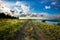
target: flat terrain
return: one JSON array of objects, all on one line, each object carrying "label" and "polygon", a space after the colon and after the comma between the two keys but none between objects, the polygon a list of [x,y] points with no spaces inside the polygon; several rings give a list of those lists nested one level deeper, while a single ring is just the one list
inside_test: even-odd
[{"label": "flat terrain", "polygon": [[60,40],[60,26],[59,25],[47,24],[42,22],[38,22],[35,20],[24,20],[20,19],[22,20],[16,19],[0,19],[0,40]]},{"label": "flat terrain", "polygon": [[32,21],[28,21],[24,26],[22,29],[22,30],[19,31],[15,39],[16,40],[49,40],[49,37],[44,34]]}]

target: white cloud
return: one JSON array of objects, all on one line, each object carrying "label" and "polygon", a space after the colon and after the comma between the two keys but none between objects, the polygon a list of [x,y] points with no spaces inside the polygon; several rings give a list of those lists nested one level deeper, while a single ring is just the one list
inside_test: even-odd
[{"label": "white cloud", "polygon": [[48,2],[48,0],[43,0],[39,2],[42,4]]},{"label": "white cloud", "polygon": [[50,4],[55,5],[56,5],[56,2],[53,2]]},{"label": "white cloud", "polygon": [[13,8],[19,13],[21,11],[23,10],[20,10],[16,7]]},{"label": "white cloud", "polygon": [[40,12],[42,13],[39,13],[39,15],[43,15],[48,16],[49,14],[44,12]]},{"label": "white cloud", "polygon": [[10,11],[10,6],[13,6],[11,5],[12,3],[4,1],[0,1],[0,10],[2,10],[2,12],[3,12],[7,15],[11,15],[12,17],[12,13]]},{"label": "white cloud", "polygon": [[20,6],[22,3],[18,1],[17,0],[16,5]]},{"label": "white cloud", "polygon": [[0,4],[1,4],[6,7],[11,8],[9,7],[14,6],[14,3],[13,2],[1,1],[0,0]]},{"label": "white cloud", "polygon": [[31,7],[27,6],[21,2],[18,1],[17,0],[16,5],[21,6],[21,10],[22,9],[24,14],[27,14],[29,12],[30,8]]},{"label": "white cloud", "polygon": [[23,11],[24,14],[28,13],[30,9],[29,8],[28,6],[22,5],[21,6],[21,7]]},{"label": "white cloud", "polygon": [[[8,11],[6,12],[10,12],[10,11],[12,8],[12,6],[14,11],[15,9],[17,13],[15,14],[18,15],[20,11],[23,11],[23,14],[25,14],[29,13],[30,9],[30,7],[29,6],[25,6],[27,5],[19,1],[15,2],[10,2],[4,1],[0,1],[0,5],[1,3],[2,7],[5,7],[1,9],[5,12]],[[19,6],[21,8],[16,7]]]},{"label": "white cloud", "polygon": [[45,6],[45,9],[50,9],[52,7],[48,6]]}]

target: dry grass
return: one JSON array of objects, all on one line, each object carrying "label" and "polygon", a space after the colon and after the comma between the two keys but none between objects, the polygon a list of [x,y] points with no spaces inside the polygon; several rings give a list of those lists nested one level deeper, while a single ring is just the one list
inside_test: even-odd
[{"label": "dry grass", "polygon": [[46,35],[50,36],[51,40],[60,40],[60,26],[59,25],[47,24],[42,22],[38,22],[36,23],[41,30],[43,30],[43,31]]},{"label": "dry grass", "polygon": [[23,20],[15,19],[0,19],[0,40],[10,40],[8,39],[13,40],[15,35],[23,26],[27,20]]}]

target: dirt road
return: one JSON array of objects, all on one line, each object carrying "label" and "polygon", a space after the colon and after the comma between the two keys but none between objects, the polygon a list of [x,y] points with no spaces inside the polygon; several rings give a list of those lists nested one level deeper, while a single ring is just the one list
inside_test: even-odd
[{"label": "dirt road", "polygon": [[24,26],[17,34],[14,40],[49,40],[49,37],[44,34],[32,21],[27,21],[29,22],[26,22]]}]

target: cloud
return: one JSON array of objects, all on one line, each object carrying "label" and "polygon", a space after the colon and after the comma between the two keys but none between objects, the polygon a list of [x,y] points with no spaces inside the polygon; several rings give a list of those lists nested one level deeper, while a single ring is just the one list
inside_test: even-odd
[{"label": "cloud", "polygon": [[20,6],[21,6],[22,3],[18,1],[14,4]]},{"label": "cloud", "polygon": [[48,0],[43,0],[39,2],[42,4],[48,2]]},{"label": "cloud", "polygon": [[[16,2],[7,2],[7,1],[0,1],[0,3],[2,5],[2,7],[4,7],[4,8],[2,8],[3,11],[5,12],[9,12],[10,14],[13,14],[9,11],[12,10],[12,6],[14,11],[16,11],[16,13],[14,15],[16,14],[17,15],[22,11],[23,12],[23,14],[28,14],[30,10],[30,7],[29,6],[26,6],[26,4],[22,2],[19,1],[16,1]],[[19,7],[19,8],[18,8]],[[1,9],[1,8],[0,9]]]},{"label": "cloud", "polygon": [[13,16],[10,10],[12,10],[10,8],[12,5],[12,3],[4,1],[0,1],[0,11],[1,9],[3,13],[4,11],[5,15],[9,15]]},{"label": "cloud", "polygon": [[11,8],[9,7],[14,6],[14,3],[13,2],[1,1],[0,0],[0,4],[1,4],[6,7]]},{"label": "cloud", "polygon": [[17,1],[16,4],[16,5],[21,6],[21,10],[22,9],[24,14],[27,14],[30,10],[30,8],[31,7],[27,6],[21,2]]},{"label": "cloud", "polygon": [[50,9],[52,7],[48,6],[45,6],[45,9]]},{"label": "cloud", "polygon": [[21,6],[21,7],[23,11],[24,14],[28,13],[30,9],[29,8],[28,6],[22,5]]},{"label": "cloud", "polygon": [[49,14],[45,12],[41,12],[40,14],[39,12],[39,15],[43,15],[48,16]]},{"label": "cloud", "polygon": [[56,2],[53,2],[50,4],[55,5],[56,5]]}]

